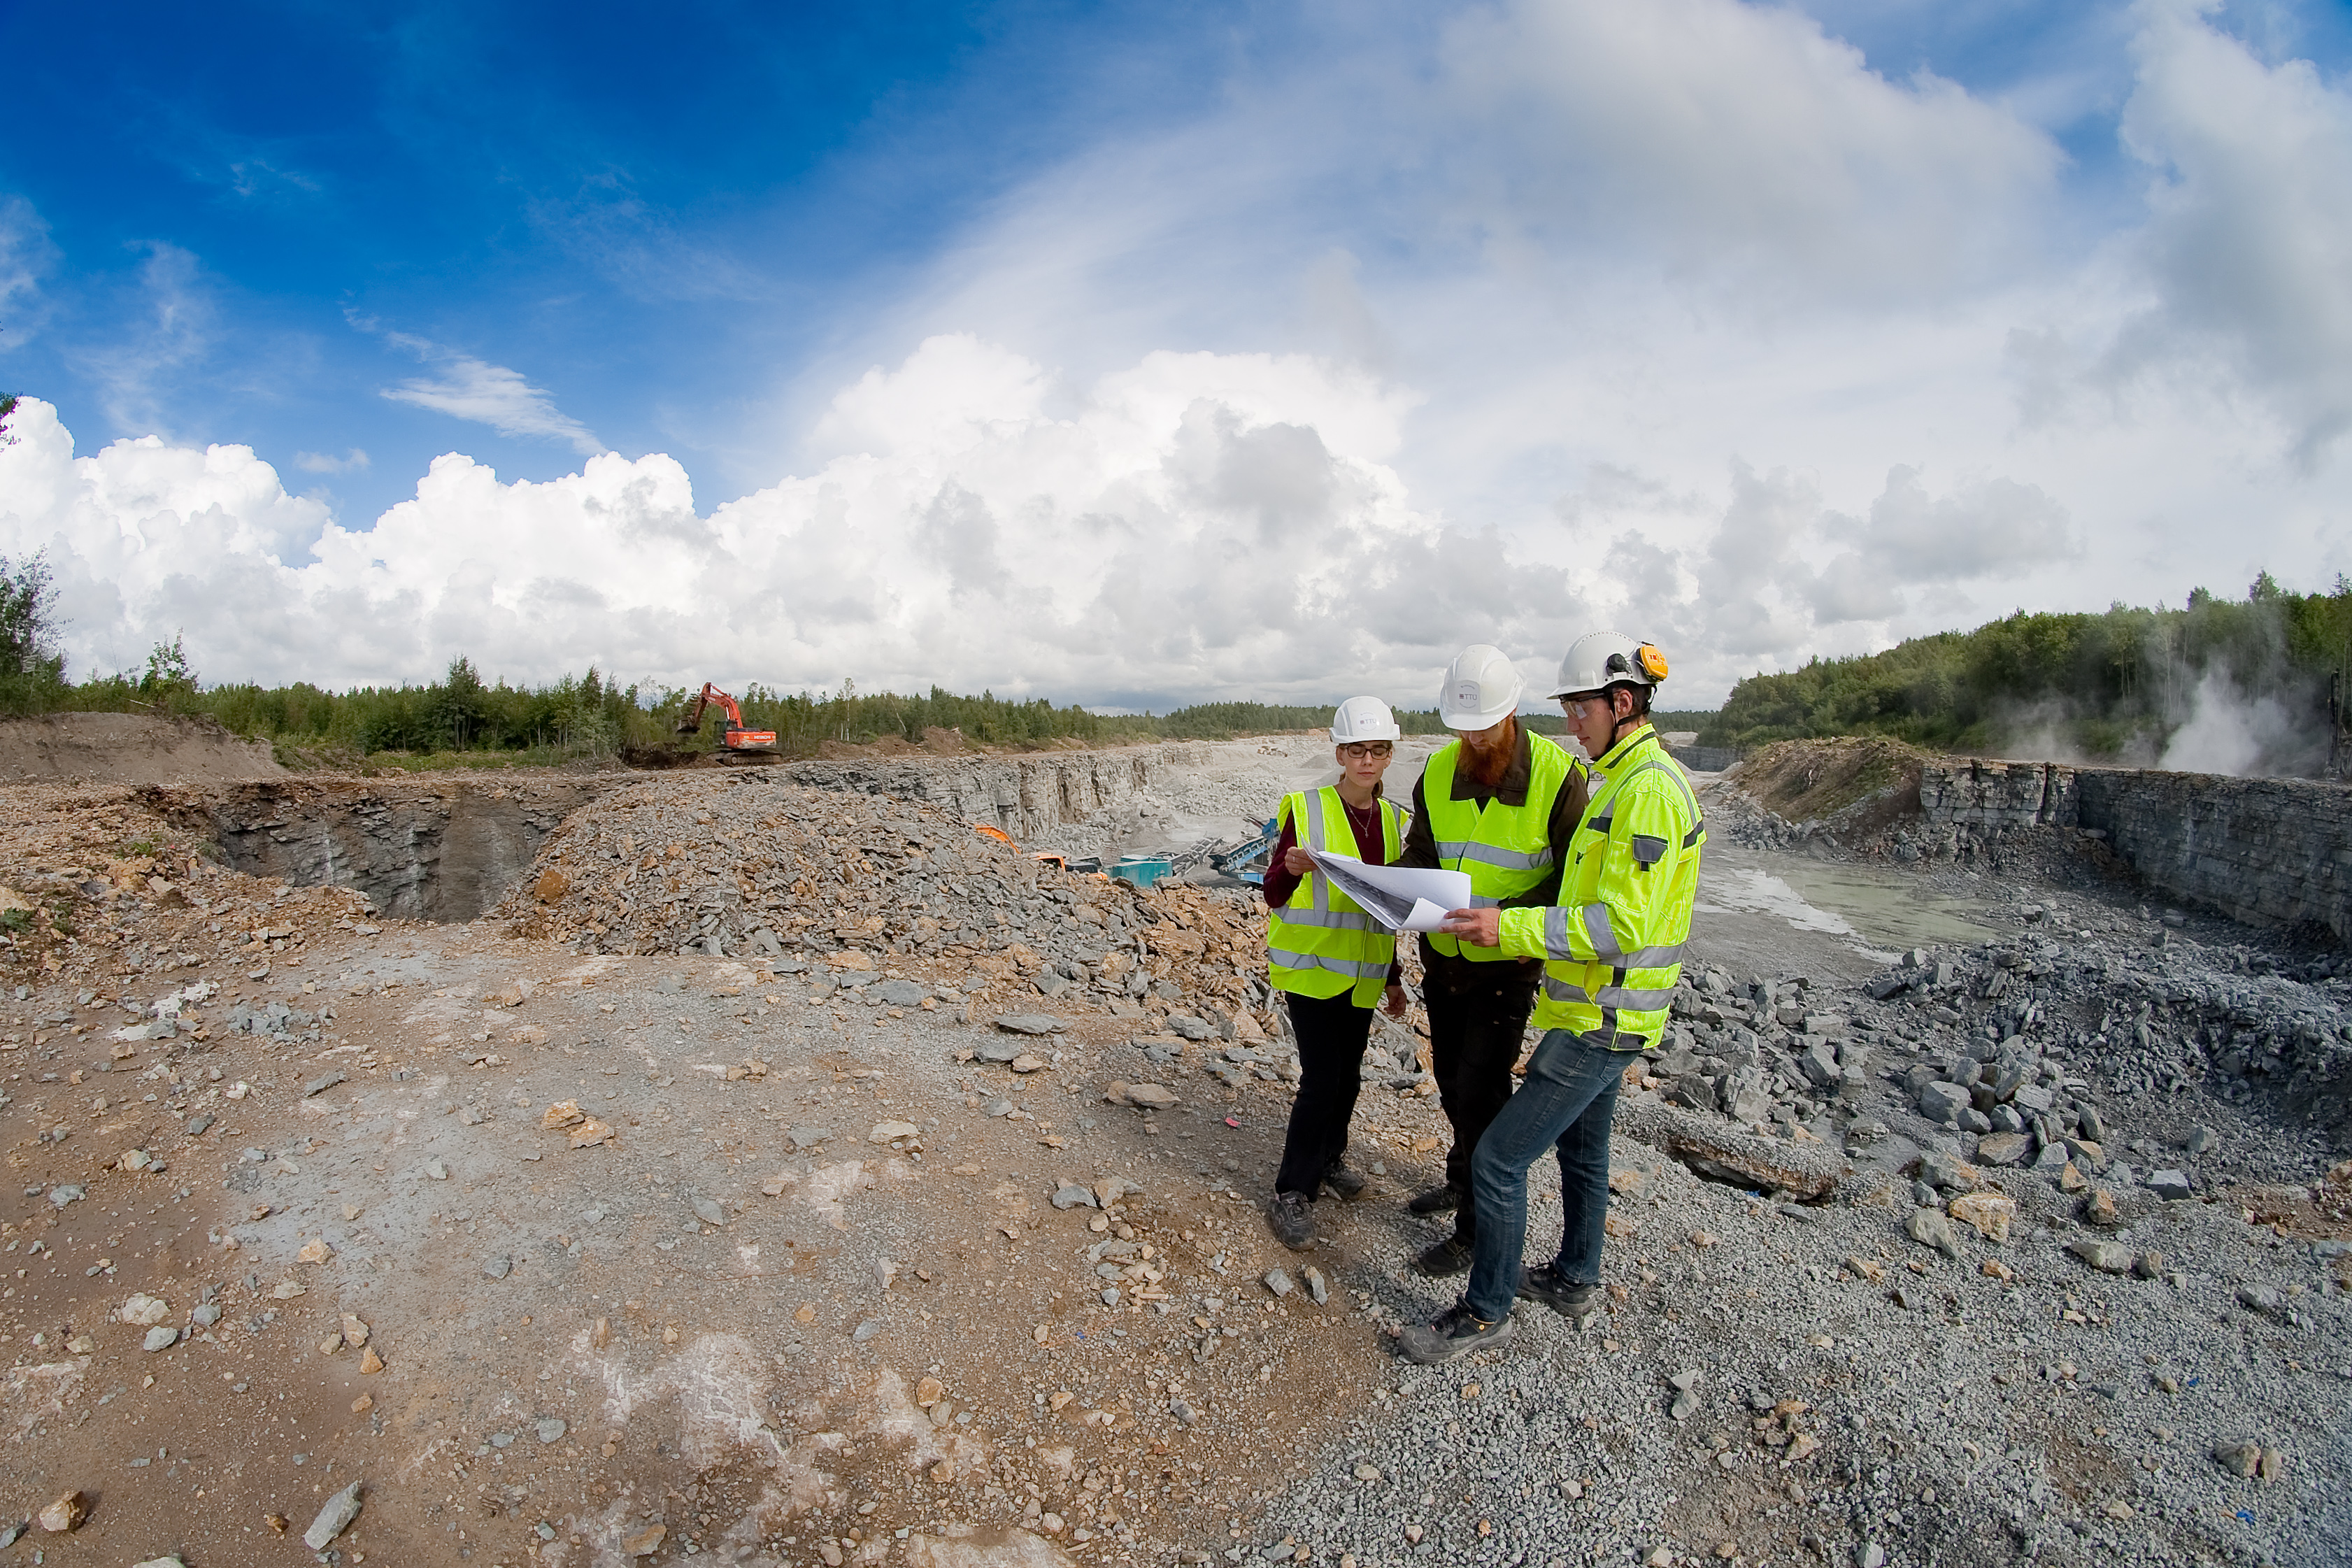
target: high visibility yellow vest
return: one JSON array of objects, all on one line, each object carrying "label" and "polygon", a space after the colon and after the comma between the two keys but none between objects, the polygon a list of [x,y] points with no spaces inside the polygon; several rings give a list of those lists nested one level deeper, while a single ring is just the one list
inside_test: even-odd
[{"label": "high visibility yellow vest", "polygon": [[[1524,805],[1513,807],[1490,798],[1483,809],[1476,801],[1453,799],[1453,784],[1461,749],[1459,741],[1439,750],[1426,764],[1422,782],[1423,802],[1441,867],[1466,871],[1472,879],[1472,907],[1490,907],[1534,889],[1544,880],[1556,860],[1549,838],[1551,816],[1559,794],[1573,782],[1576,764],[1564,749],[1546,737],[1530,732],[1530,776]],[[1465,945],[1448,934],[1431,934],[1430,944],[1440,954],[1491,963],[1509,956],[1499,949]]]},{"label": "high visibility yellow vest", "polygon": [[1503,914],[1501,952],[1546,959],[1544,980],[1532,1019],[1538,1029],[1568,1029],[1611,1048],[1633,1051],[1656,1047],[1666,1021],[1688,937],[1706,832],[1691,782],[1646,724],[1591,766],[1592,795],[1571,846],[1571,861],[1554,908],[1507,910]]},{"label": "high visibility yellow vest", "polygon": [[[1318,870],[1300,880],[1286,905],[1270,911],[1268,936],[1269,979],[1275,987],[1314,998],[1330,998],[1352,988],[1353,1005],[1370,1009],[1380,1002],[1393,958],[1394,936]],[[1296,842],[1316,850],[1355,855],[1359,847],[1337,789],[1328,786],[1313,792],[1286,795],[1278,807],[1278,820],[1290,826]],[[1380,798],[1384,864],[1398,858],[1408,813],[1385,798]]]}]

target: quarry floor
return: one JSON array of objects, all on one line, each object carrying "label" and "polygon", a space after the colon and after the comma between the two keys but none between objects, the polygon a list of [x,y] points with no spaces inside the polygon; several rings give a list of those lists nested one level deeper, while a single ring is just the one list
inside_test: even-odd
[{"label": "quarry floor", "polygon": [[[475,925],[367,921],[321,894],[215,872],[206,884],[133,898],[124,941],[10,971],[1,1043],[0,1537],[60,1493],[82,1492],[90,1518],[70,1536],[31,1528],[0,1562],[247,1563],[310,1560],[299,1538],[330,1494],[362,1480],[364,1510],[330,1550],[345,1563],[909,1563],[963,1565],[1133,1562],[1915,1563],[2344,1562],[2352,1359],[2339,1295],[2291,1331],[2232,1309],[2239,1282],[2290,1275],[2316,1228],[2255,1224],[2230,1200],[2147,1220],[2190,1284],[2086,1275],[2048,1234],[2010,1247],[2011,1280],[1916,1247],[1869,1205],[1776,1206],[1621,1137],[1610,1314],[1586,1333],[1529,1308],[1517,1341],[1468,1364],[1417,1370],[1392,1355],[1392,1329],[1452,1300],[1403,1262],[1440,1232],[1401,1206],[1440,1169],[1445,1126],[1429,1097],[1366,1086],[1350,1158],[1372,1181],[1361,1200],[1317,1205],[1326,1240],[1305,1256],[1275,1246],[1259,1214],[1288,1110],[1286,1085],[1169,1077],[1179,1102],[1156,1112],[1105,1102],[1107,1083],[1133,1077],[1133,1022],[1040,998],[1065,1024],[1052,1065],[1026,1075],[963,1058],[998,1032],[950,1006],[869,1008],[723,958],[591,956]],[[1974,941],[2014,925],[2015,891],[1711,846],[1697,940],[1705,963],[1851,985],[1909,945]],[[1754,1445],[1757,1393],[1845,1412],[1813,1462]],[[136,1005],[209,981],[202,1044],[111,1040]],[[1323,748],[1238,742],[1230,789],[1314,776]],[[322,1016],[307,1041],[223,1031],[226,1009],[274,1001]],[[2277,1483],[2221,1477],[2208,1452],[2243,1436],[2292,1455]],[[1090,1250],[1117,1239],[1161,1272],[1105,1305]],[[17,788],[0,847],[45,820],[44,854],[79,831]],[[544,1113],[563,1101],[612,1131],[583,1148]],[[150,1352],[133,1296],[156,1298],[179,1342]],[[2235,1137],[2265,1137],[2260,1105],[2211,1110]],[[1533,1237],[1559,1225],[1555,1179],[1540,1171]],[[1687,1370],[1708,1398],[1687,1424],[1667,1411]],[[1052,1207],[1072,1181],[1117,1205]],[[908,978],[950,988],[960,977],[901,957]],[[2126,916],[2138,894],[2068,889]],[[1898,1289],[1841,1267],[1859,1255]]]}]

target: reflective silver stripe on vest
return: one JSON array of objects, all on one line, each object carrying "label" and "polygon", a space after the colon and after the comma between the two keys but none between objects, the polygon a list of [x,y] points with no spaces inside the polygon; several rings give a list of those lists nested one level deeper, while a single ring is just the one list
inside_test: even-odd
[{"label": "reflective silver stripe on vest", "polygon": [[1368,913],[1285,908],[1276,911],[1282,922],[1290,925],[1331,929],[1370,930],[1377,926],[1376,920]]},{"label": "reflective silver stripe on vest", "polygon": [[1596,902],[1582,907],[1579,911],[1596,960],[1614,963],[1622,955],[1609,921],[1605,903]]},{"label": "reflective silver stripe on vest", "polygon": [[[1325,838],[1319,790],[1299,795],[1299,812],[1306,819],[1310,848],[1318,852],[1325,849]],[[1308,877],[1312,900],[1312,909],[1318,913],[1330,914],[1328,879],[1318,869]]]},{"label": "reflective silver stripe on vest", "polygon": [[1269,958],[1276,966],[1297,970],[1322,969],[1354,979],[1384,978],[1390,972],[1390,962],[1366,963],[1324,955],[1297,953],[1269,948]]},{"label": "reflective silver stripe on vest", "polygon": [[[1605,905],[1596,904],[1582,907],[1588,934],[1595,942],[1596,954],[1591,962],[1605,962],[1617,968],[1638,969],[1661,967],[1679,963],[1687,943],[1647,947],[1624,954],[1614,950],[1613,932],[1606,937],[1610,946],[1603,948],[1595,931],[1607,932]],[[1588,962],[1573,951],[1570,909],[1556,906],[1544,911],[1544,942],[1547,957],[1562,962]]]},{"label": "reflective silver stripe on vest", "polygon": [[1545,910],[1543,923],[1543,938],[1547,957],[1563,962],[1580,962],[1571,946],[1570,920],[1570,910],[1564,907],[1555,906]]},{"label": "reflective silver stripe on vest", "polygon": [[1606,984],[1596,994],[1548,974],[1542,984],[1546,999],[1558,1003],[1642,1011],[1650,1011],[1669,1006],[1674,989],[1639,989]]},{"label": "reflective silver stripe on vest", "polygon": [[1501,900],[1474,893],[1465,907],[1474,908],[1501,908]]},{"label": "reflective silver stripe on vest", "polygon": [[1534,852],[1512,851],[1472,840],[1436,842],[1435,847],[1439,858],[1453,860],[1471,860],[1506,869],[1539,869],[1550,867],[1555,861],[1549,846]]}]

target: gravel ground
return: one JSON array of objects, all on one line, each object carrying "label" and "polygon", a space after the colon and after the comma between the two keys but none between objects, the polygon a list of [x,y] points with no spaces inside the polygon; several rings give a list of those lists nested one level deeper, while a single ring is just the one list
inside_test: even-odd
[{"label": "gravel ground", "polygon": [[[756,842],[666,858],[633,925],[607,921],[623,891],[619,805],[547,847],[568,886],[470,928],[372,921],[346,895],[253,881],[192,858],[126,790],[12,791],[9,878],[48,924],[11,928],[0,1124],[13,1171],[0,1300],[0,1532],[69,1489],[97,1505],[72,1541],[34,1533],[54,1560],[276,1561],[337,1487],[363,1477],[366,1510],[334,1547],[344,1563],[1011,1563],[1217,1562],[2323,1563],[2346,1560],[2347,1207],[2341,1133],[2343,989],[2331,954],[2166,911],[2065,846],[2008,846],[2011,865],[1913,868],[1983,899],[1994,941],[1918,951],[1876,998],[1821,966],[1765,973],[1700,949],[1669,1052],[1622,1106],[1605,1314],[1584,1333],[1538,1307],[1496,1351],[1437,1369],[1396,1361],[1391,1332],[1452,1299],[1404,1264],[1436,1231],[1402,1211],[1444,1152],[1409,1035],[1385,1029],[1355,1131],[1366,1198],[1318,1205],[1324,1241],[1305,1256],[1274,1247],[1255,1207],[1277,1157],[1289,1077],[1243,951],[1249,912],[1194,891],[1077,907],[924,822],[876,802],[853,832],[810,836],[824,810],[765,814],[793,863],[781,888],[730,877],[724,854],[779,864]],[[2028,1050],[2064,1168],[1988,1163],[1984,1131],[1920,1113],[2013,1040]],[[680,946],[756,904],[782,952],[583,953],[588,935]],[[1830,1172],[1820,1202],[1700,1177],[1679,1157],[1712,1139],[1765,1171]],[[628,808],[699,841],[702,784]],[[949,881],[984,885],[983,943],[936,912]],[[1991,1194],[2015,1205],[2005,1241],[1966,1223]],[[1541,1168],[1532,1235],[1559,1224]],[[1750,1097],[1734,1122],[1721,1090],[1740,1065]],[[561,919],[564,941],[509,932]]]},{"label": "gravel ground", "polygon": [[[2006,933],[1980,946],[1915,949],[1866,988],[1792,973],[1734,974],[1708,963],[1706,922],[1653,1089],[1624,1102],[1619,1125],[1706,1124],[1752,1059],[1770,1099],[1746,1104],[1750,1130],[1846,1158],[1832,1200],[1808,1205],[1712,1181],[1622,1135],[1606,1272],[1613,1310],[1584,1334],[1545,1309],[1522,1303],[1514,1341],[1456,1364],[1397,1372],[1393,1391],[1233,1560],[1579,1562],[2321,1563],[2351,1561],[2352,1400],[2352,1163],[2345,1162],[2347,1022],[2341,953],[2156,905],[2090,845],[2039,835],[1977,847],[1969,863],[1885,870],[1920,888],[1991,898]],[[1919,1096],[2006,1047],[2036,1068],[2065,1124],[1929,1120]],[[1379,1294],[1391,1312],[1426,1316],[1450,1295],[1402,1271],[1399,1247]],[[2037,1171],[1977,1163],[1991,1133],[2017,1124],[2028,1165],[2049,1133],[2063,1163]],[[1952,1215],[1972,1192],[2014,1205],[2000,1242]],[[1557,1233],[1556,1173],[1539,1166],[1532,1238]],[[1849,1070],[1825,1086],[1795,1065],[1824,1044]],[[2168,1198],[2148,1184],[2163,1168],[2187,1178],[2190,1195]],[[1678,1376],[1696,1398],[1677,1416]]]}]

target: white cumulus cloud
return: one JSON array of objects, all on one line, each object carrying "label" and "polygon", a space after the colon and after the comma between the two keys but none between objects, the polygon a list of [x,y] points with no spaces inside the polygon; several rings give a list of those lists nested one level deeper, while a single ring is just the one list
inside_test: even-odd
[{"label": "white cumulus cloud", "polygon": [[[982,689],[1132,706],[1223,698],[1320,700],[1361,690],[1426,707],[1445,658],[1473,640],[1502,645],[1539,679],[1580,631],[1622,621],[1669,643],[1692,700],[1711,700],[1744,659],[1883,606],[1833,604],[1811,564],[1842,531],[1888,584],[1943,581],[1980,568],[1940,530],[2028,526],[2038,514],[1993,480],[1937,496],[1898,469],[1865,525],[1826,510],[1812,481],[1736,464],[1712,497],[1614,472],[1578,504],[1569,547],[1549,552],[1417,504],[1390,461],[1414,395],[1359,370],[1303,356],[1155,353],[1080,387],[1003,346],[949,335],[845,385],[821,420],[827,461],[702,513],[687,471],[669,457],[599,454],[559,479],[509,483],[460,454],[436,458],[414,495],[362,529],[285,490],[275,469],[247,447],[123,440],[80,458],[49,405],[27,402],[17,446],[0,451],[0,553],[47,549],[63,593],[68,653],[79,673],[132,665],[152,643],[182,631],[206,678],[352,684],[430,677],[462,653],[490,673],[538,681],[594,663],[622,678],[802,687]],[[1636,525],[1652,515],[1678,517],[1698,539],[1687,546]]]},{"label": "white cumulus cloud", "polygon": [[2141,255],[2156,301],[2131,320],[2116,342],[2113,363],[2123,371],[2184,365],[2191,375],[2215,359],[2284,419],[2291,458],[2306,471],[2315,468],[2352,429],[2352,93],[2325,80],[2308,59],[2269,64],[2204,20],[2213,0],[2146,0],[2135,46],[2139,78],[2123,120],[2123,143],[2154,173]]},{"label": "white cumulus cloud", "polygon": [[390,332],[385,339],[442,370],[439,375],[411,378],[381,391],[381,396],[488,426],[503,436],[557,439],[568,443],[585,457],[604,452],[604,444],[578,420],[560,411],[548,392],[530,384],[521,374],[406,333]]},{"label": "white cumulus cloud", "polygon": [[415,494],[362,531],[284,491],[274,469],[246,448],[124,441],[79,458],[48,405],[27,402],[18,445],[0,456],[0,550],[49,549],[71,621],[66,642],[79,668],[111,667],[180,626],[209,677],[354,681],[425,676],[462,651],[490,670],[537,679],[593,662],[631,677],[894,687],[1042,691],[1066,698],[1123,693],[1320,694],[1328,685],[1388,682],[1417,695],[1427,649],[1516,621],[1548,624],[1562,607],[1481,549],[1472,573],[1444,563],[1444,528],[1412,510],[1396,478],[1360,446],[1393,440],[1400,395],[1358,375],[1279,357],[1156,354],[1086,389],[1064,416],[1005,395],[1049,380],[1043,369],[997,347],[945,338],[846,388],[826,417],[827,438],[850,447],[819,468],[698,514],[688,474],[669,458],[600,455],[556,481],[509,484],[462,455],[436,458]]}]

